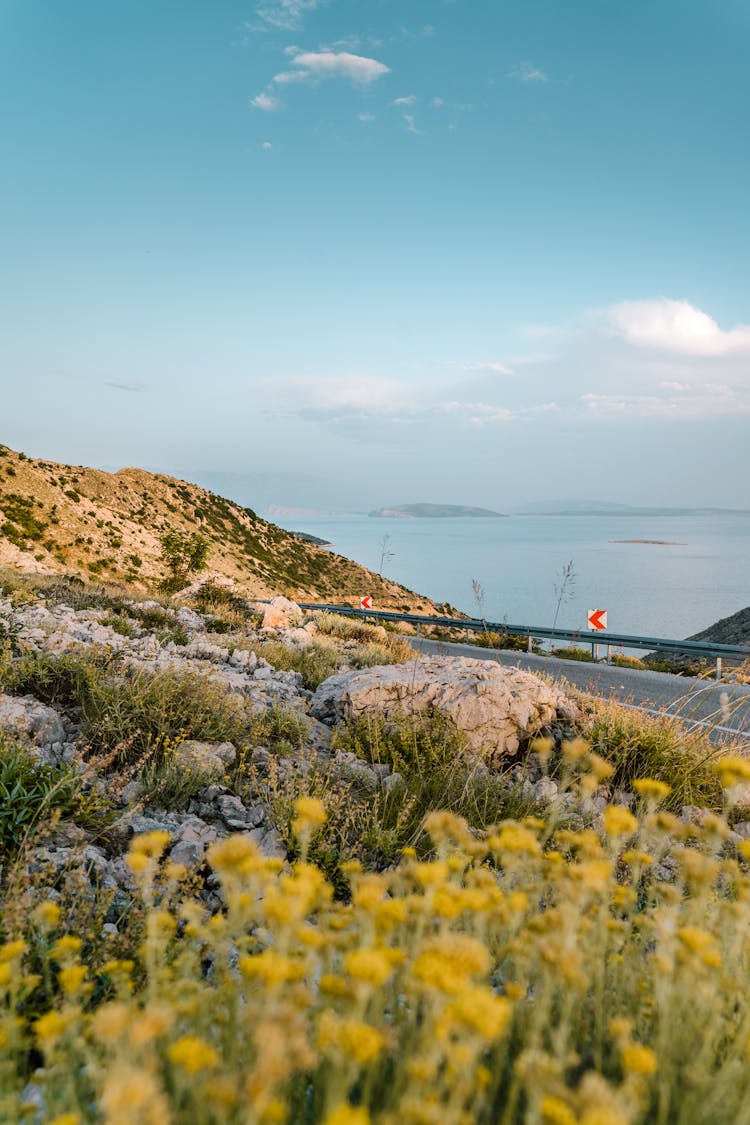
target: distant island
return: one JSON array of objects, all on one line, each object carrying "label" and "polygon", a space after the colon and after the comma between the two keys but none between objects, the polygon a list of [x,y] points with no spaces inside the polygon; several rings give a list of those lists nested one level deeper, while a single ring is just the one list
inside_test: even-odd
[{"label": "distant island", "polygon": [[419,503],[382,507],[368,513],[369,517],[410,519],[415,518],[507,518],[504,514],[484,508],[459,505]]},{"label": "distant island", "polygon": [[659,545],[685,545],[687,544],[677,541],[640,538],[642,539],[624,539],[610,540],[611,543],[620,544],[636,544]]},{"label": "distant island", "polygon": [[659,507],[633,506],[615,502],[567,499],[558,501],[544,501],[526,504],[515,510],[515,514],[521,516],[683,516],[750,515],[748,509],[728,509],[716,507]]}]

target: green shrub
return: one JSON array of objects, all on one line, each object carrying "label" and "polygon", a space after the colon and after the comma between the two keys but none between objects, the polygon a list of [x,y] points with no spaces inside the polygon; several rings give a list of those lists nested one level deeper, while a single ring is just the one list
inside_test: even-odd
[{"label": "green shrub", "polygon": [[590,650],[576,647],[561,647],[553,650],[550,655],[557,658],[581,662],[594,662],[594,658]]},{"label": "green shrub", "polygon": [[56,817],[74,818],[80,826],[104,823],[108,809],[106,801],[95,793],[87,794],[83,792],[81,775],[71,767],[60,769],[38,762],[30,751],[9,741],[0,734],[0,856],[12,856],[24,841],[46,826]]}]

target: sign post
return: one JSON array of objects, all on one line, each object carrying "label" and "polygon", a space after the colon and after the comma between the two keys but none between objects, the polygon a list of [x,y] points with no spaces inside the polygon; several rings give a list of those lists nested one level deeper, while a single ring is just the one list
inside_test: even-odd
[{"label": "sign post", "polygon": [[[597,632],[606,630],[607,626],[607,611],[600,609],[587,610],[587,627],[590,631]],[[592,642],[592,656],[596,661],[598,658],[598,645]]]}]

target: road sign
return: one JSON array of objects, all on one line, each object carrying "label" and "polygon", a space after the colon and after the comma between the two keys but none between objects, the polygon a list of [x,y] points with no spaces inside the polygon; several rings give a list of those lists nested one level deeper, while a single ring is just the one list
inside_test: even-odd
[{"label": "road sign", "polygon": [[364,596],[360,599],[360,609],[365,610],[372,610],[372,597],[368,595]]},{"label": "road sign", "polygon": [[596,631],[606,630],[607,626],[607,610],[594,609],[587,612],[587,625],[588,629]]}]

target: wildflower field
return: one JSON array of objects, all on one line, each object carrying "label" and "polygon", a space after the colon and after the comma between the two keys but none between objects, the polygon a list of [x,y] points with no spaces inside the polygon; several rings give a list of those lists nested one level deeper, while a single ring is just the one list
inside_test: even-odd
[{"label": "wildflower field", "polygon": [[[32,910],[15,911],[7,898],[0,958],[0,1121],[59,1125],[256,1125],[287,1122],[314,1125],[438,1125],[523,1122],[529,1125],[623,1125],[640,1122],[693,1124],[750,1123],[750,842],[731,842],[726,815],[705,814],[700,825],[682,822],[661,807],[670,794],[663,781],[635,780],[636,806],[607,805],[595,826],[572,830],[554,814],[504,821],[479,832],[452,813],[431,812],[425,824],[431,845],[381,872],[366,871],[357,860],[342,864],[347,887],[335,889],[310,857],[327,815],[322,800],[298,797],[293,825],[298,857],[292,864],[264,857],[245,835],[214,843],[207,856],[225,907],[212,915],[194,897],[186,870],[162,858],[168,839],[158,831],[134,838],[126,860],[138,883],[140,903],[121,926],[131,944],[129,957],[82,924],[71,933],[64,898],[35,885]],[[584,795],[599,786],[613,768],[579,738],[563,745],[564,785]],[[750,774],[747,760],[726,757],[716,766],[728,813]],[[535,749],[543,763],[552,745],[541,741]]]}]

